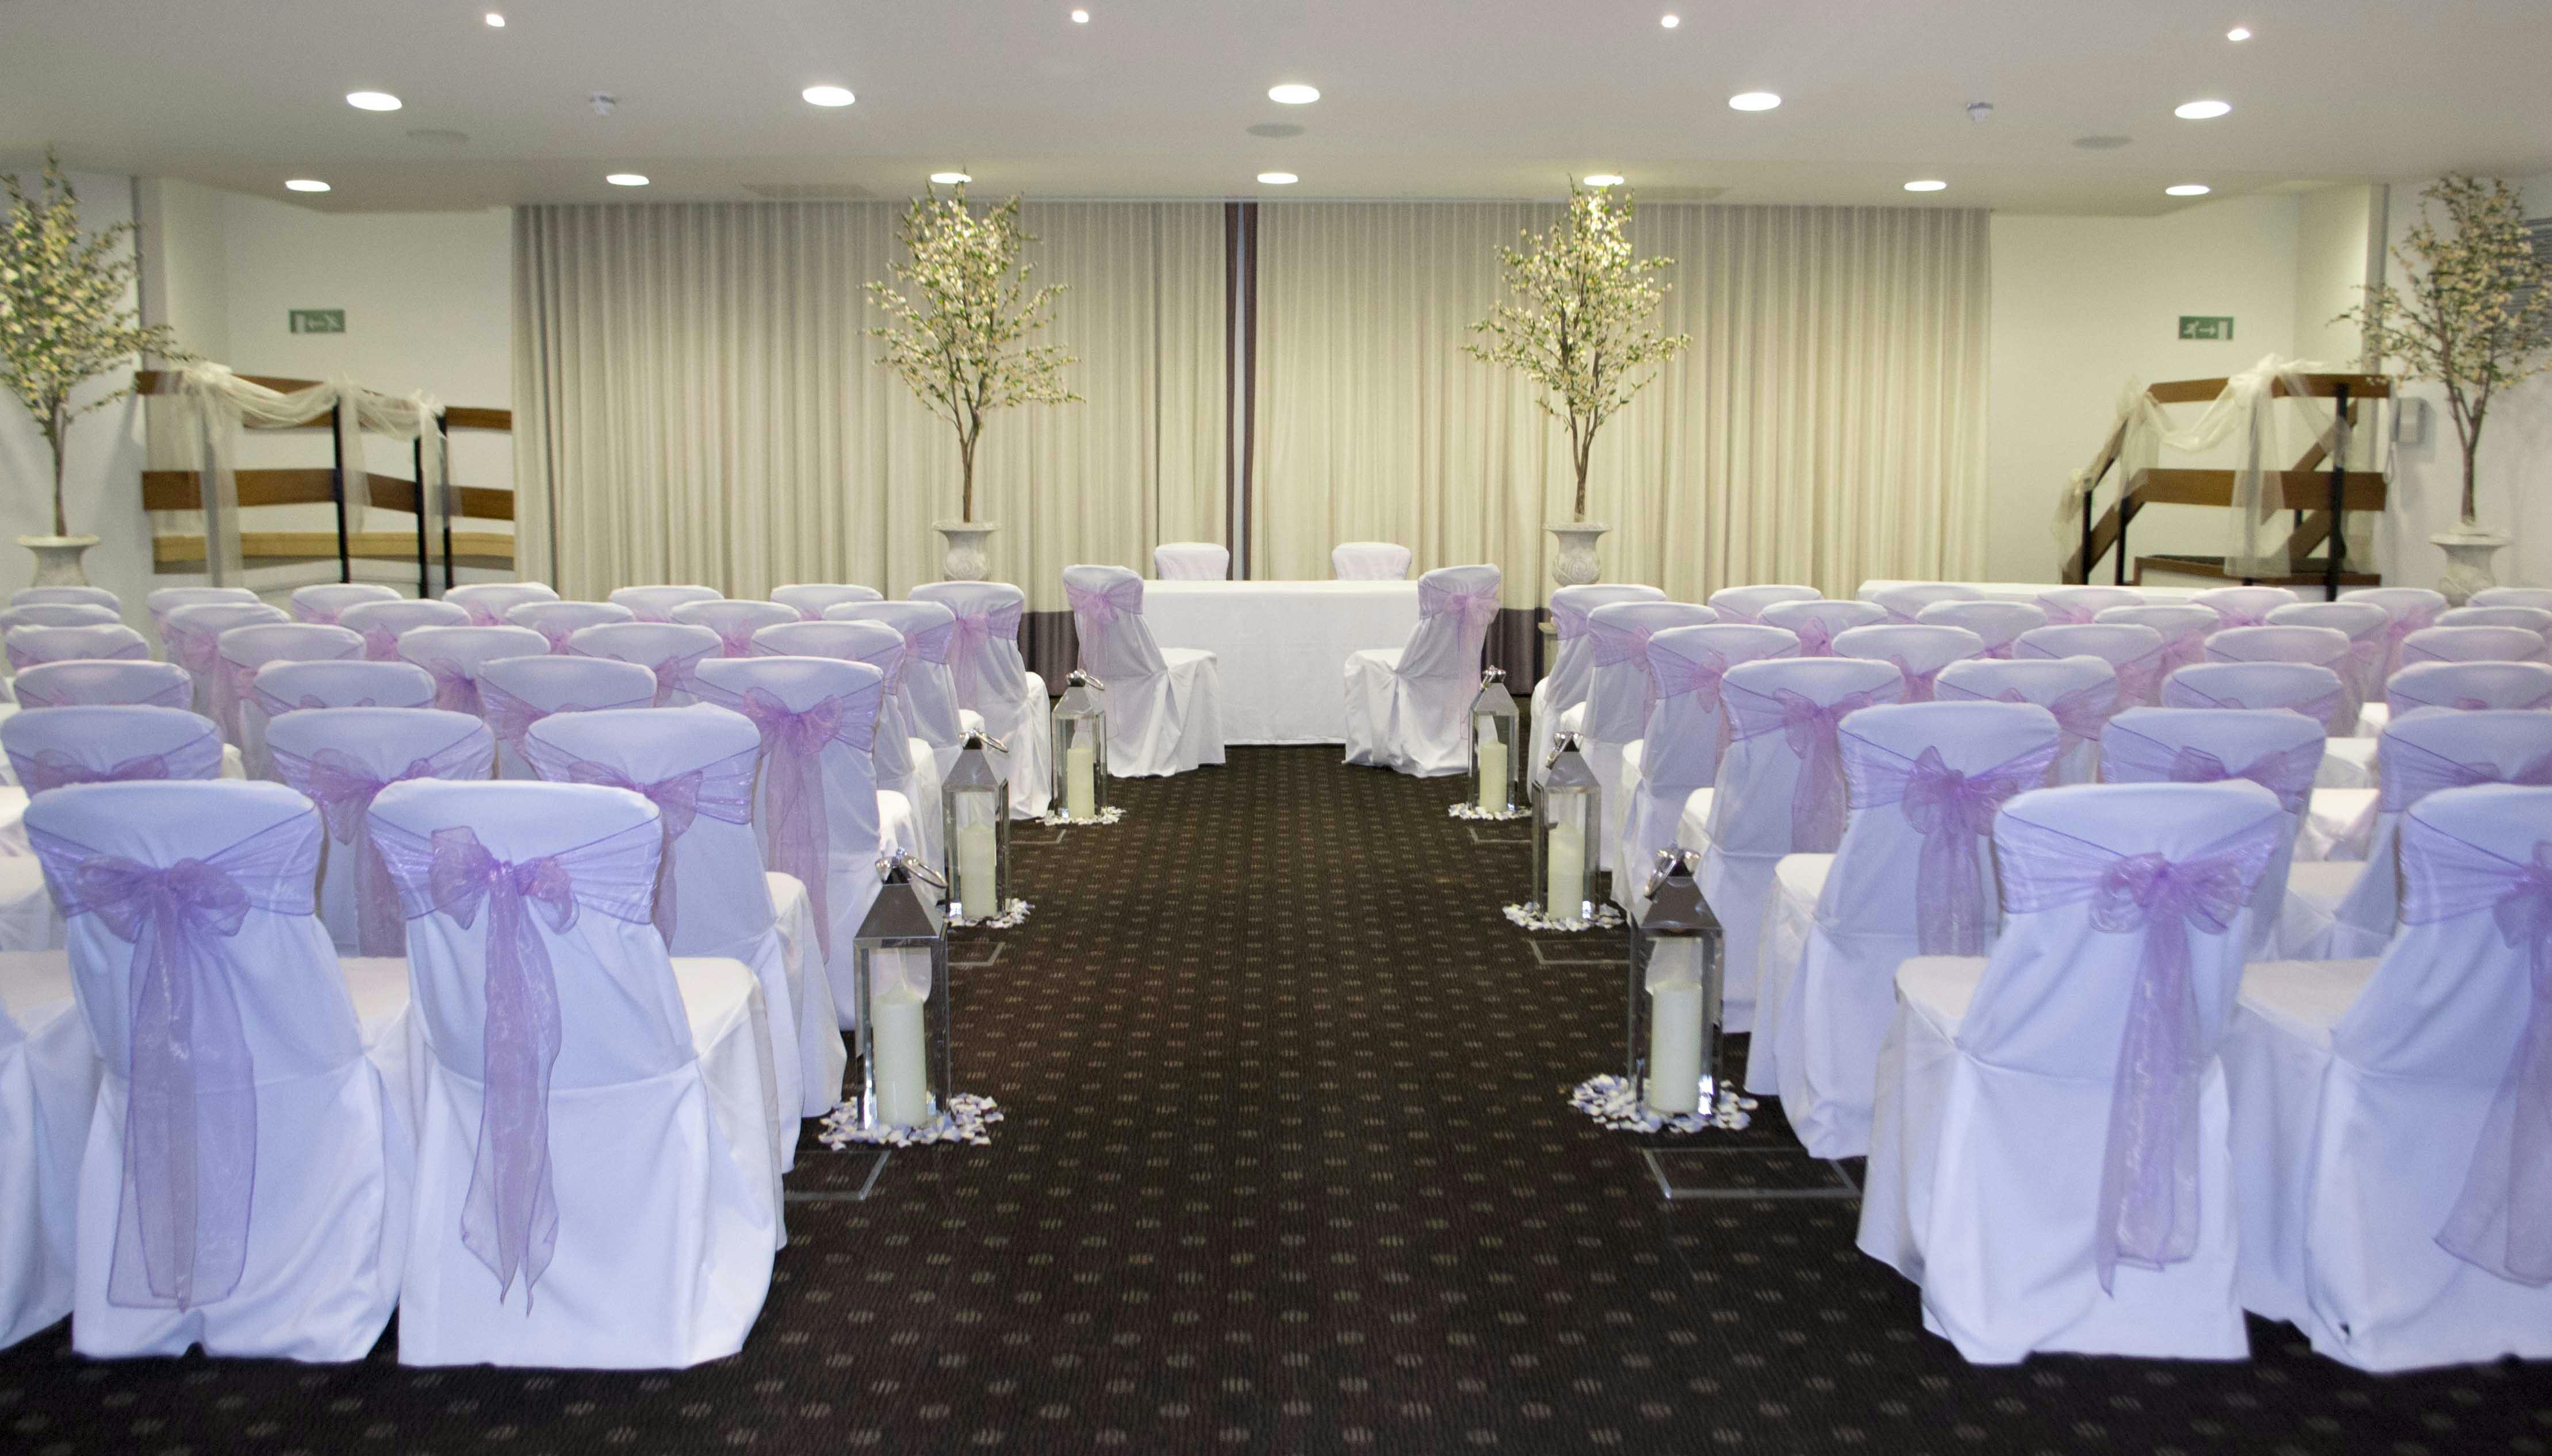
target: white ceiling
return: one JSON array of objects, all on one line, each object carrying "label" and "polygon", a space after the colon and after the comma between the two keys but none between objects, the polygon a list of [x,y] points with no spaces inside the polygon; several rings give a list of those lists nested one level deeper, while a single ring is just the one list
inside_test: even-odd
[{"label": "white ceiling", "polygon": [[[1085,0],[1092,23],[1072,25],[1063,0],[0,0],[0,155],[55,146],[78,167],[185,177],[336,211],[449,209],[524,202],[743,199],[749,182],[910,194],[933,169],[964,167],[983,190],[1056,196],[1534,197],[1557,194],[1569,174],[1618,170],[1652,199],[1708,188],[1722,201],[1992,206],[2016,211],[2147,214],[2186,205],[2162,187],[2200,180],[2223,194],[2309,182],[2415,176],[2458,167],[2518,177],[2552,170],[2552,4],[2544,0]],[[2199,96],[2231,100],[2233,115],[2208,123],[2176,120],[2172,107]],[[849,85],[858,104],[822,111],[798,98],[812,83]],[[341,99],[356,88],[399,94],[403,111],[366,114]],[[1264,98],[1280,80],[1316,83],[1321,102],[1286,108]],[[1739,114],[1725,98],[1759,87],[1786,98],[1775,112]],[[1915,198],[1899,188],[1915,176],[1949,179],[1950,190]],[[653,176],[643,193],[602,183],[615,169]],[[324,197],[283,192],[292,175],[331,181]],[[1299,187],[1259,188],[1264,169],[1299,172]],[[2077,150],[2075,138],[2130,136],[2116,151]],[[1291,139],[1250,136],[1260,123],[1300,124]],[[1979,98],[1997,109],[1979,126],[1964,110]],[[587,104],[597,90],[618,97],[608,118]]]}]

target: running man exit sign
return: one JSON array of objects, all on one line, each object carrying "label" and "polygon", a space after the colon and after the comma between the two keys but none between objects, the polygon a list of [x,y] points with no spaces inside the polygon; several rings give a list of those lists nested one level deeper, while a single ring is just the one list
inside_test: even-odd
[{"label": "running man exit sign", "polygon": [[[288,332],[295,334],[342,334],[346,332],[345,311],[341,309],[288,309]],[[2182,326],[2185,338],[2185,319]]]},{"label": "running man exit sign", "polygon": [[2234,319],[2229,316],[2183,316],[2179,317],[2179,339],[2185,341],[2230,342],[2234,336]]}]

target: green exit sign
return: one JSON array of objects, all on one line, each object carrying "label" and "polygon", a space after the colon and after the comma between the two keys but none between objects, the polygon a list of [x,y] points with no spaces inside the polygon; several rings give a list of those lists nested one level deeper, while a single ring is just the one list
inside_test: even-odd
[{"label": "green exit sign", "polygon": [[2229,316],[2183,316],[2179,317],[2179,339],[2185,341],[2230,342],[2234,336],[2234,318]]},{"label": "green exit sign", "polygon": [[346,331],[345,310],[341,309],[293,309],[288,311],[289,332],[295,334],[342,334]]}]

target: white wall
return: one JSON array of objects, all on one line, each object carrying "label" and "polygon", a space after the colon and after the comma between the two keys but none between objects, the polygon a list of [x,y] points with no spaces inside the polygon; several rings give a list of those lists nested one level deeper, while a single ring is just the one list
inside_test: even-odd
[{"label": "white wall", "polygon": [[2337,321],[2340,314],[2359,305],[2370,273],[2371,251],[2381,246],[2384,188],[2372,185],[2338,185],[2303,194],[2298,203],[2293,358],[2323,364],[2335,371],[2360,367],[2362,343],[2357,325]]}]

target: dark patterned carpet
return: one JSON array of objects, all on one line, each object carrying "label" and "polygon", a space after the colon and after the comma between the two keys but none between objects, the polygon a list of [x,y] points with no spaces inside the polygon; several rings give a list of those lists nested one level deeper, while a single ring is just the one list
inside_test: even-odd
[{"label": "dark patterned carpet", "polygon": [[1972,1370],[1920,1328],[1911,1287],[1853,1250],[1852,1175],[1799,1157],[1768,1102],[1756,1126],[1670,1161],[1677,1181],[1763,1194],[1666,1202],[1638,1139],[1601,1130],[1564,1105],[1567,1085],[1619,1061],[1622,977],[1591,937],[1527,937],[1498,915],[1526,873],[1521,831],[1447,819],[1453,785],[1338,767],[1334,750],[1235,750],[1229,767],[1116,788],[1130,817],[1107,830],[1021,832],[1021,883],[1038,909],[1025,927],[967,939],[957,1011],[959,1080],[1009,1110],[990,1147],[897,1152],[861,1200],[874,1159],[808,1148],[791,1181],[793,1236],[759,1326],[741,1358],[677,1375],[401,1371],[389,1337],[365,1365],[331,1369],[204,1359],[96,1365],[69,1356],[65,1326],[0,1355],[0,1451],[30,1456],[354,1453],[955,1452],[1771,1452],[2431,1456],[2552,1452],[2552,1370],[2513,1366],[2373,1380],[2310,1356],[2291,1328],[2253,1322],[2254,1360],[2234,1366],[2046,1358],[2012,1370]]}]

